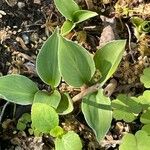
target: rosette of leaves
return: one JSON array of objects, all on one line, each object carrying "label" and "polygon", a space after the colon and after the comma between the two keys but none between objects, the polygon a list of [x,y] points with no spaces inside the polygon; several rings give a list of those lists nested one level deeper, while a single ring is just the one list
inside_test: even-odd
[{"label": "rosette of leaves", "polygon": [[[125,40],[118,40],[108,43],[103,47],[98,50],[95,54],[93,58],[89,52],[78,44],[69,40],[68,40],[59,34],[59,30],[57,27],[54,32],[47,40],[43,45],[37,57],[36,62],[36,69],[38,74],[40,78],[43,82],[51,87],[51,92],[40,91],[35,83],[26,77],[19,75],[8,75],[0,78],[0,93],[3,98],[7,100],[18,104],[25,105],[32,104],[31,113],[32,127],[43,133],[51,133],[54,137],[54,133],[58,132],[58,136],[56,136],[56,149],[61,150],[61,146],[65,149],[70,149],[70,147],[64,146],[68,138],[76,139],[74,144],[74,141],[69,141],[69,145],[78,145],[80,150],[82,146],[79,138],[75,133],[71,132],[61,134],[62,132],[59,133],[60,128],[56,128],[59,126],[59,119],[58,114],[63,115],[70,113],[73,109],[72,101],[68,93],[63,93],[61,95],[57,89],[61,81],[61,77],[67,83],[73,87],[80,88],[84,85],[91,86],[91,80],[95,74],[96,68],[101,73],[102,77],[95,84],[100,84],[101,86],[105,84],[107,80],[111,77],[117,68],[122,58],[122,55],[124,51],[126,42]],[[97,89],[97,92],[90,93],[83,98],[82,107],[82,111],[86,120],[88,125],[92,128],[96,136],[98,141],[101,141],[105,136],[110,127],[112,118],[111,104],[109,98],[104,96],[102,89]]]},{"label": "rosette of leaves", "polygon": [[74,0],[54,0],[54,2],[56,6],[56,7],[59,11],[66,19],[66,20],[63,25],[61,29],[61,33],[63,36],[69,33],[76,25],[77,24],[86,20],[93,17],[97,16],[98,14],[95,12],[87,10],[83,10],[76,4]]}]

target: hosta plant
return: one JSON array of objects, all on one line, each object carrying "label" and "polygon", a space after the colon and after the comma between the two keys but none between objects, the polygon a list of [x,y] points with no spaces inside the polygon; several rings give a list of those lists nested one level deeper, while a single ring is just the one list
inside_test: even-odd
[{"label": "hosta plant", "polygon": [[[55,138],[55,150],[78,150],[82,149],[82,144],[78,135],[73,131],[65,132],[59,125],[59,115],[65,115],[73,111],[73,102],[82,99],[81,108],[87,123],[93,130],[99,143],[103,139],[111,126],[112,116],[111,103],[110,98],[104,95],[102,87],[113,74],[116,70],[121,60],[125,48],[126,40],[118,40],[109,42],[104,46],[97,50],[94,56],[91,54],[84,48],[78,44],[65,38],[57,27],[54,32],[43,45],[36,59],[36,68],[39,78],[46,84],[50,86],[51,91],[42,91],[38,89],[37,83],[22,75],[17,75],[13,74],[0,77],[0,97],[14,103],[24,105],[32,105],[31,114],[32,128],[42,133],[49,134]],[[55,0],[55,3],[59,11],[70,21],[74,23],[78,23],[88,18],[87,16],[96,16],[91,12],[81,10],[73,0],[70,0],[70,7],[65,6],[67,1],[62,0],[60,1]],[[68,93],[63,93],[57,89],[61,83],[62,79],[69,85],[75,88],[84,89],[72,99]],[[60,4],[60,2],[64,4],[65,10]],[[99,75],[97,79],[97,71]]]}]

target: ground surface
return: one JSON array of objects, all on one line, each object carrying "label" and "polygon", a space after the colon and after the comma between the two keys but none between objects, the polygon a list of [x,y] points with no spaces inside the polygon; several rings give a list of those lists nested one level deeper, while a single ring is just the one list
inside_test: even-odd
[{"label": "ground surface", "polygon": [[[100,0],[93,0],[91,4],[89,0],[77,0],[78,4],[83,8],[92,10],[97,12],[100,15],[77,26],[73,32],[69,35],[70,39],[76,40],[90,52],[95,53],[96,49],[106,42],[115,39],[127,39],[128,43],[121,63],[113,77],[104,87],[107,93],[113,99],[120,93],[124,93],[133,96],[139,96],[144,90],[144,86],[140,83],[139,78],[144,68],[150,65],[150,48],[145,52],[143,49],[143,45],[142,40],[138,42],[133,32],[133,26],[130,20],[131,17],[135,15],[148,20],[150,19],[150,4],[148,1],[136,0],[125,0],[107,1],[100,2]],[[48,87],[43,84],[37,76],[35,68],[35,60],[39,50],[43,43],[56,27],[63,25],[64,19],[55,7],[52,0],[1,0],[0,3],[0,74],[3,75],[15,73],[25,75],[27,76],[37,83],[40,89],[47,89]],[[42,150],[53,149],[54,145],[52,138],[47,136],[35,138],[28,133],[28,131],[20,132],[16,129],[16,125],[17,121],[22,114],[26,112],[30,112],[30,107],[14,106],[14,104],[6,104],[6,100],[0,100],[0,107],[1,111],[6,106],[5,112],[3,114],[0,129],[0,149],[19,150]],[[118,144],[124,133],[129,131],[133,133],[139,129],[140,125],[138,120],[135,121],[129,124],[122,121],[117,121],[113,120],[111,128],[106,137],[106,140],[100,145],[97,143],[92,130],[88,127],[77,104],[75,111],[71,114],[61,118],[61,125],[64,129],[76,131],[82,139],[83,145],[85,150],[117,149]],[[64,83],[61,83],[60,90],[65,90],[70,92],[70,94],[75,94],[74,90],[69,87]],[[114,80],[117,86],[110,94],[107,85]],[[120,8],[125,8],[127,7],[134,11],[131,13],[124,13]],[[147,38],[144,42],[150,42],[148,34]],[[117,9],[115,9],[116,6],[121,6]],[[144,6],[144,11],[140,9]],[[14,113],[14,107],[16,108]]]}]

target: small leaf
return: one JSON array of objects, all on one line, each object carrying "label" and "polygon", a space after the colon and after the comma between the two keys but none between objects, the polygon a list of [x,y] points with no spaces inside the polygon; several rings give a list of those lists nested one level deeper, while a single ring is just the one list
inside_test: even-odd
[{"label": "small leaf", "polygon": [[98,93],[96,92],[85,97],[84,98],[82,102],[82,111],[84,115],[85,119],[87,123],[93,130],[95,134],[98,141],[104,140],[103,139],[108,131],[111,125],[112,118],[111,103],[109,98],[104,96],[103,94],[103,90],[99,90]]},{"label": "small leaf", "polygon": [[96,12],[85,10],[76,10],[78,11],[74,12],[73,17],[73,22],[78,23],[82,22],[90,18],[94,17],[98,15]]},{"label": "small leaf", "polygon": [[150,137],[150,124],[147,124],[143,126],[142,129],[143,131],[147,132],[147,133]]},{"label": "small leaf", "polygon": [[150,107],[150,91],[149,90],[145,90],[147,91],[144,91],[143,95],[139,96],[138,99],[141,104],[142,104],[142,108],[145,110],[149,108],[147,107]]},{"label": "small leaf", "polygon": [[150,109],[148,110],[141,115],[140,120],[143,124],[150,124]]},{"label": "small leaf", "polygon": [[64,93],[62,96],[61,100],[58,106],[56,111],[58,111],[56,112],[60,114],[58,115],[65,115],[71,113],[73,110],[73,105],[72,101],[70,97],[67,93]]},{"label": "small leaf", "polygon": [[75,26],[75,23],[71,22],[73,21],[66,20],[63,24],[63,26],[61,28],[61,32],[62,36],[64,36],[68,34]]},{"label": "small leaf", "polygon": [[20,121],[18,121],[17,126],[17,130],[24,131],[26,128],[26,124]]},{"label": "small leaf", "polygon": [[149,33],[150,31],[150,21],[144,21],[139,27],[139,32]]},{"label": "small leaf", "polygon": [[144,21],[144,20],[138,17],[133,17],[130,19],[132,23],[135,27],[139,27]]},{"label": "small leaf", "polygon": [[36,84],[26,77],[21,75],[8,75],[6,76],[0,77],[0,93],[1,97],[2,97],[8,101],[13,102],[17,104],[26,105],[32,104],[32,103],[34,99],[34,95],[38,90],[38,86],[37,88]]},{"label": "small leaf", "polygon": [[63,134],[62,138],[56,138],[55,143],[55,150],[82,150],[82,144],[80,138],[75,132],[71,131],[67,132],[64,136]]},{"label": "small leaf", "polygon": [[76,87],[80,87],[85,84],[89,82],[93,75],[95,71],[95,67],[94,62],[90,54],[82,47],[75,43],[64,38],[60,36],[59,57],[59,65],[61,74],[65,81],[70,85]]},{"label": "small leaf", "polygon": [[98,68],[101,73],[102,77],[100,81],[102,86],[110,77],[111,77],[116,70],[122,58],[123,54],[125,48],[126,40],[116,40],[108,43],[97,51],[94,57],[94,59],[95,63],[97,70]]},{"label": "small leaf", "polygon": [[113,117],[117,120],[123,120],[127,122],[131,122],[136,119],[136,117],[142,110],[142,108],[140,104],[139,103],[138,99],[135,97],[131,97],[131,98],[125,95],[121,94],[117,97],[117,99],[112,101],[112,106],[114,110],[113,111]]},{"label": "small leaf", "polygon": [[54,2],[56,6],[59,11],[63,16],[71,21],[73,21],[73,13],[78,10],[80,10],[79,6],[76,4],[74,0],[54,0]]},{"label": "small leaf", "polygon": [[144,82],[144,86],[147,88],[150,88],[150,67],[145,69],[144,70],[143,74],[140,79],[143,84]]},{"label": "small leaf", "polygon": [[60,93],[56,90],[52,93],[51,94],[44,91],[38,91],[35,95],[34,100],[34,104],[36,102],[40,103],[44,103],[49,105],[55,108],[57,108],[60,102],[61,98],[61,97]]},{"label": "small leaf", "polygon": [[59,122],[58,114],[56,112],[50,105],[42,103],[33,103],[31,111],[31,116],[33,128],[34,126],[39,132],[46,133],[50,133],[51,130],[57,126],[58,126]]},{"label": "small leaf", "polygon": [[148,135],[145,131],[141,130],[140,129],[137,133],[136,131],[135,137],[134,135],[129,133],[124,136],[122,140],[122,144],[120,145],[119,150],[149,150],[150,144],[150,136],[148,136]]},{"label": "small leaf", "polygon": [[58,30],[57,28],[54,32],[47,40],[43,45],[37,57],[36,64],[36,66],[37,72],[39,76],[42,80],[44,82],[49,85],[54,86],[52,87],[57,87],[59,85],[61,78],[61,76],[59,72],[58,63],[58,38],[57,33],[58,35]]},{"label": "small leaf", "polygon": [[64,133],[63,127],[62,129],[60,126],[56,126],[55,128],[50,131],[50,135],[54,137],[61,137]]},{"label": "small leaf", "polygon": [[25,123],[26,124],[30,122],[31,122],[31,115],[28,113],[24,113],[21,117],[20,119],[19,117],[19,121]]}]

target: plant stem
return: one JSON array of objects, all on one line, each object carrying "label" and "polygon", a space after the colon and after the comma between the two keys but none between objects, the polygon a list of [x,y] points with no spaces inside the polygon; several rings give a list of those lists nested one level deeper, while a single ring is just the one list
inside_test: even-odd
[{"label": "plant stem", "polygon": [[9,103],[10,102],[6,102],[6,104],[4,105],[0,115],[0,124],[2,120],[2,118],[3,116],[6,108]]},{"label": "plant stem", "polygon": [[98,83],[94,85],[85,89],[71,99],[73,100],[71,101],[75,102],[80,100],[85,96],[91,93],[98,91],[101,87],[100,83]]}]

